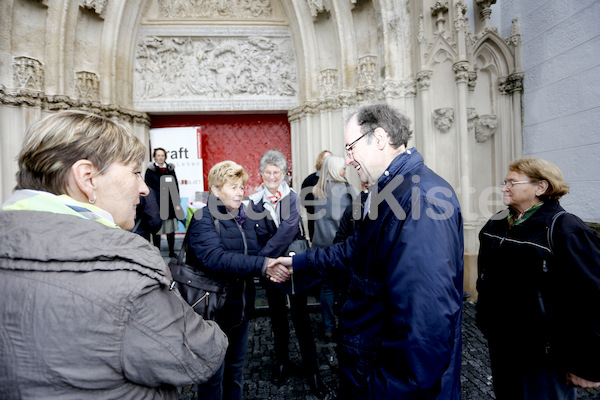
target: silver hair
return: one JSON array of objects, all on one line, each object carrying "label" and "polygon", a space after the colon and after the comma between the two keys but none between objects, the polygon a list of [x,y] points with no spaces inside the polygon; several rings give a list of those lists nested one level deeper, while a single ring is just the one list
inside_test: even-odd
[{"label": "silver hair", "polygon": [[279,150],[271,149],[264,153],[261,158],[260,162],[259,167],[261,174],[268,165],[274,165],[280,168],[284,174],[287,173],[287,161],[285,156]]}]

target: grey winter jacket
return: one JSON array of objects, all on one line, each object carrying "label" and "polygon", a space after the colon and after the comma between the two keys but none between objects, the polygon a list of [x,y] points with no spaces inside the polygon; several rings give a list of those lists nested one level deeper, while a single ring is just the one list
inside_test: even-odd
[{"label": "grey winter jacket", "polygon": [[223,363],[228,339],[214,322],[202,320],[175,290],[169,291],[170,273],[158,251],[143,238],[130,232],[107,227],[99,223],[72,216],[36,211],[2,211],[0,219],[0,399],[177,399],[176,387],[206,381]]}]

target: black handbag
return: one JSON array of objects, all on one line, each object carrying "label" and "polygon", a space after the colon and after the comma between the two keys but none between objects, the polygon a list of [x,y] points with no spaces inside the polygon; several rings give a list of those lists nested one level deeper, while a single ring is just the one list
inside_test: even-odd
[{"label": "black handbag", "polygon": [[[168,265],[171,271],[174,282],[172,286],[177,288],[182,296],[192,307],[195,311],[205,319],[210,320],[215,320],[219,312],[223,307],[225,303],[227,294],[227,284],[222,280],[215,277],[204,271],[189,265],[184,262],[184,257],[187,247],[189,231],[185,236],[181,249],[178,256],[171,259]],[[219,221],[215,219],[215,227]]]},{"label": "black handbag", "polygon": [[299,228],[301,237],[293,240],[286,250],[283,255],[288,257],[292,256],[296,254],[301,254],[307,252],[310,247],[309,243],[304,234],[303,226],[301,220],[299,223]]}]

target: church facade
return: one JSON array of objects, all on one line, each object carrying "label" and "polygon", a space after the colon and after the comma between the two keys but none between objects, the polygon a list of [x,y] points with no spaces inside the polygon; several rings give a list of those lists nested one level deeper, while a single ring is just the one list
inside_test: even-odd
[{"label": "church facade", "polygon": [[[509,14],[523,15],[509,0],[501,8],[493,0],[131,0],[0,0],[0,199],[6,199],[14,186],[16,159],[26,127],[41,116],[71,107],[97,113],[127,123],[144,143],[148,143],[154,116],[263,114],[285,113],[291,134],[291,158],[294,177],[304,177],[313,171],[316,155],[324,148],[343,156],[343,132],[346,118],[358,105],[375,102],[387,102],[402,110],[414,122],[412,144],[422,153],[427,164],[455,187],[464,213],[465,237],[465,291],[474,292],[478,231],[491,214],[503,207],[497,184],[503,180],[509,162],[523,155],[524,143],[522,42],[520,21]],[[301,179],[295,178],[292,185],[299,190]],[[504,36],[494,24],[500,20]],[[357,184],[356,174],[351,174],[351,182]],[[503,17],[494,19],[496,9]]]}]

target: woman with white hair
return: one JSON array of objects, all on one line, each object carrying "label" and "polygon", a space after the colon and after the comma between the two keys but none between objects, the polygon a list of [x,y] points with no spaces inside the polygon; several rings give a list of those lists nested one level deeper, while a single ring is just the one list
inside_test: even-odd
[{"label": "woman with white hair", "polygon": [[[291,290],[291,283],[276,285],[269,281],[266,282],[266,291],[275,343],[275,350],[277,362],[273,375],[273,380],[276,385],[280,385],[286,380],[290,373],[288,349],[289,341],[289,326],[287,320],[286,296],[289,295],[291,316],[297,335],[307,379],[313,393],[320,398],[325,397],[325,389],[318,374],[317,354],[307,306],[307,289],[319,281],[318,280],[294,278],[294,291]],[[267,214],[266,232],[258,233],[264,245],[259,255],[275,258],[283,255],[294,239],[301,237],[299,226],[301,219],[299,211],[300,204],[298,195],[284,180],[287,170],[287,162],[285,157],[279,150],[268,150],[261,158],[259,167],[263,178],[263,189],[249,197],[255,203],[257,212]]]}]

